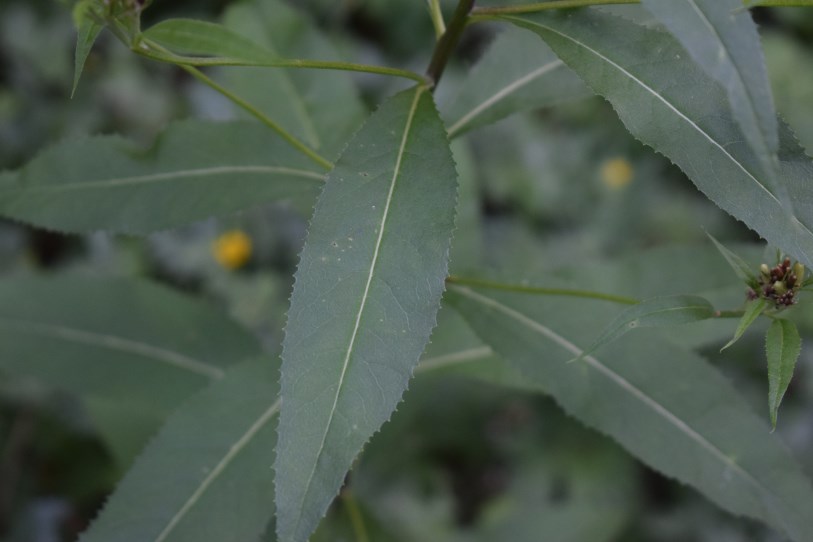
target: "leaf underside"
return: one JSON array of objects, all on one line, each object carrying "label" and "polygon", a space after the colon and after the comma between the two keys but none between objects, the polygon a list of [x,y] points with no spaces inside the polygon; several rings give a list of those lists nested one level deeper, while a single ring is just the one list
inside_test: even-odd
[{"label": "leaf underside", "polygon": [[283,347],[281,390],[283,402],[279,427],[279,446],[276,463],[277,531],[280,541],[306,541],[324,514],[361,447],[390,416],[401,397],[434,326],[446,275],[457,190],[455,169],[444,130],[429,93],[421,86],[401,93],[385,102],[351,141],[330,175],[317,204],[296,274]]}]

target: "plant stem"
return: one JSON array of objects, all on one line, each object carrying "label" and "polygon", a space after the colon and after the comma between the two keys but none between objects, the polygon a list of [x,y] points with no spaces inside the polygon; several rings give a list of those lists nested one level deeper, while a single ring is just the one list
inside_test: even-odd
[{"label": "plant stem", "polygon": [[446,28],[441,9],[439,0],[427,0],[428,7],[435,31],[437,39],[440,39],[446,31]]},{"label": "plant stem", "polygon": [[349,489],[345,489],[341,494],[343,501],[348,513],[355,535],[357,542],[369,542],[369,538],[366,529],[361,513],[355,499]]},{"label": "plant stem", "polygon": [[743,310],[719,310],[714,313],[714,318],[741,318],[745,312]]},{"label": "plant stem", "polygon": [[447,283],[472,286],[506,291],[539,295],[563,296],[596,299],[600,300],[627,305],[634,305],[639,303],[639,300],[629,297],[584,290],[537,287],[523,285],[509,284],[486,280],[453,276],[449,276],[446,280]]},{"label": "plant stem", "polygon": [[361,72],[406,78],[422,84],[427,84],[427,78],[409,70],[344,62],[300,59],[271,59],[259,61],[227,57],[199,57],[180,55],[162,49],[157,44],[143,38],[131,49],[136,53],[154,60],[176,64],[184,64],[190,66],[221,66],[244,67],[269,67],[315,69]]},{"label": "plant stem", "polygon": [[640,0],[553,0],[546,2],[494,7],[482,7],[474,8],[471,13],[473,16],[488,15],[504,15],[530,13],[553,9],[564,9],[598,5],[625,4],[635,4],[640,3]]},{"label": "plant stem", "polygon": [[[484,20],[480,16],[533,13],[553,9],[563,9],[603,5],[630,4],[639,4],[641,0],[549,0],[551,1],[508,6],[482,7],[474,8],[470,14],[477,20]],[[754,1],[744,0],[745,8],[774,6],[775,7],[813,7],[813,0],[758,0]]]},{"label": "plant stem", "polygon": [[215,90],[246,111],[275,132],[293,147],[307,156],[313,161],[329,172],[333,167],[333,163],[323,157],[281,126],[250,103],[223,87],[194,67],[180,63],[179,67],[206,85]]},{"label": "plant stem", "polygon": [[459,0],[458,4],[447,29],[438,41],[432,56],[427,72],[427,76],[430,80],[430,88],[434,89],[437,85],[443,73],[451,55],[457,45],[464,30],[467,24],[469,15],[474,5],[474,0]]}]

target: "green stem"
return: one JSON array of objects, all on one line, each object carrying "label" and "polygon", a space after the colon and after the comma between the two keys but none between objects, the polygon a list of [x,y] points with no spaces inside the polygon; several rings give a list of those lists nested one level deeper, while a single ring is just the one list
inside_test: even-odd
[{"label": "green stem", "polygon": [[437,39],[440,39],[446,31],[446,28],[441,9],[439,0],[427,0],[428,6],[435,31]]},{"label": "green stem", "polygon": [[369,73],[406,78],[422,84],[427,84],[427,78],[409,70],[344,62],[297,59],[273,59],[258,61],[226,57],[199,57],[180,55],[175,54],[166,50],[160,50],[158,44],[142,38],[133,48],[134,52],[157,61],[194,66],[271,67],[333,70]]},{"label": "green stem", "polygon": [[598,5],[625,4],[635,4],[640,3],[640,0],[552,0],[547,2],[494,7],[479,7],[472,10],[472,16],[498,15],[520,14],[536,12],[553,9],[564,9]]},{"label": "green stem", "polygon": [[[486,20],[486,16],[518,14],[531,13],[554,9],[565,9],[592,6],[626,4],[639,4],[641,0],[552,0],[547,2],[541,2],[508,6],[482,7],[474,8],[471,13],[473,20]],[[742,0],[746,8],[757,7],[813,7],[813,0],[760,0],[754,1]]]},{"label": "green stem", "polygon": [[246,111],[274,131],[287,142],[296,149],[304,154],[327,171],[333,169],[333,163],[323,157],[281,126],[250,103],[223,87],[194,67],[182,64],[179,64],[180,67],[201,82],[212,88]]},{"label": "green stem", "polygon": [[[175,63],[181,68],[198,80],[224,96],[273,130],[296,149],[304,154],[327,171],[333,169],[333,163],[323,157],[258,109],[254,105],[233,93],[210,78],[194,67],[183,63]],[[171,54],[157,44],[142,39],[142,43],[147,43],[149,47],[153,47],[160,54]],[[154,58],[145,54],[143,49],[136,47],[135,51],[149,58]]]},{"label": "green stem", "polygon": [[369,539],[360,510],[350,490],[345,489],[341,494],[343,501],[348,513],[354,532],[357,542],[369,542]]},{"label": "green stem", "polygon": [[458,4],[447,29],[438,41],[432,56],[427,72],[427,77],[431,80],[430,88],[434,89],[437,85],[444,71],[450,57],[457,45],[467,24],[470,13],[474,5],[474,0],[459,0]]},{"label": "green stem", "polygon": [[481,279],[450,276],[446,278],[446,283],[472,286],[528,294],[576,297],[594,299],[627,305],[634,305],[640,302],[634,298],[598,292],[584,290],[538,287],[503,283]]},{"label": "green stem", "polygon": [[714,313],[714,318],[741,318],[745,312],[743,310],[719,310]]}]

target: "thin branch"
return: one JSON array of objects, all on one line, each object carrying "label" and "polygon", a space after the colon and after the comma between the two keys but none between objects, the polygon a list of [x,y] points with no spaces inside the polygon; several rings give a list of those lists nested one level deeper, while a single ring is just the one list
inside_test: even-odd
[{"label": "thin branch", "polygon": [[629,297],[593,291],[574,289],[550,288],[510,284],[480,279],[452,276],[448,276],[445,282],[449,283],[472,286],[528,294],[586,298],[600,300],[627,305],[634,305],[639,303],[639,300]]},{"label": "thin branch", "polygon": [[446,31],[445,22],[443,18],[439,0],[427,0],[428,7],[438,41]]},{"label": "thin branch", "polygon": [[369,542],[369,539],[362,515],[354,497],[349,489],[345,489],[341,494],[342,499],[349,516],[357,542]]},{"label": "thin branch", "polygon": [[474,0],[460,0],[446,31],[441,37],[437,43],[427,70],[427,75],[431,82],[431,88],[435,88],[443,73],[450,57],[456,47],[467,24],[470,13],[474,5]]}]

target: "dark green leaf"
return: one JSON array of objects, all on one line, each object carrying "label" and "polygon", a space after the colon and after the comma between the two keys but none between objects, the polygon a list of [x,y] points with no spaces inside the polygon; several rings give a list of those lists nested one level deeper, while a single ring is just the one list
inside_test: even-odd
[{"label": "dark green leaf", "polygon": [[455,285],[449,287],[448,298],[481,338],[522,372],[523,376],[554,397],[570,413],[591,426],[614,437],[633,454],[660,471],[697,488],[711,500],[734,513],[761,519],[800,542],[808,540],[813,528],[810,506],[813,501],[813,488],[784,446],[767,435],[766,426],[758,419],[725,378],[696,355],[648,334],[630,334],[606,347],[601,355],[586,355],[583,363],[565,363],[569,359],[582,354],[584,347],[579,344],[586,330],[598,326],[612,308],[595,301],[532,296],[505,292],[481,291]]},{"label": "dark green leaf", "polygon": [[81,542],[141,542],[258,540],[273,512],[273,473],[269,466],[276,439],[273,421],[279,410],[280,402],[277,396],[277,364],[266,358],[232,367],[222,379],[192,398],[173,414],[117,488],[98,518],[81,538]]},{"label": "dark green leaf", "polygon": [[743,221],[771,243],[794,255],[808,265],[813,264],[813,186],[809,181],[813,173],[813,166],[785,126],[780,125],[780,174],[795,209],[784,208],[778,196],[770,191],[758,160],[741,134],[738,124],[732,117],[725,91],[687,56],[684,50],[668,33],[594,10],[579,10],[563,16],[542,14],[508,19],[539,34],[557,54],[597,92],[609,100],[631,133],[675,162],[711,200],[733,216]]},{"label": "dark green leaf", "polygon": [[[208,305],[150,283],[132,280],[64,277],[59,279],[8,278],[0,282],[0,370],[13,375],[30,377],[48,385],[75,394],[87,402],[94,416],[105,417],[108,406],[117,408],[118,424],[127,412],[142,413],[148,431],[187,397],[209,383],[221,378],[228,366],[262,351],[256,339]],[[125,457],[132,447],[121,446],[116,449]],[[107,426],[106,418],[99,421]]]},{"label": "dark green leaf", "polygon": [[644,0],[643,5],[657,17],[681,43],[695,61],[726,90],[733,114],[749,144],[758,157],[772,192],[781,198],[783,205],[788,205],[786,189],[776,178],[778,142],[778,125],[762,49],[757,29],[748,10],[742,9],[742,0]]},{"label": "dark green leaf", "polygon": [[768,395],[770,414],[772,426],[776,427],[778,409],[791,381],[796,363],[801,351],[801,339],[795,324],[789,320],[777,319],[772,322],[766,335],[766,348],[768,367],[768,377],[769,391]]},{"label": "dark green leaf", "polygon": [[704,298],[692,295],[674,295],[647,299],[627,309],[617,316],[604,330],[601,334],[581,355],[579,359],[622,336],[633,329],[641,327],[655,327],[670,326],[689,323],[710,318],[714,315],[714,307]]},{"label": "dark green leaf", "polygon": [[557,58],[552,51],[529,32],[509,29],[499,35],[480,61],[476,64],[461,83],[459,92],[452,102],[446,115],[449,135],[453,138],[469,130],[495,122],[514,113],[535,109],[589,96],[590,92],[581,80]]},{"label": "dark green leaf", "polygon": [[445,132],[427,89],[418,86],[393,97],[378,109],[348,146],[336,165],[319,199],[297,271],[283,347],[282,398],[276,476],[279,539],[286,542],[300,542],[308,539],[338,490],[351,463],[365,442],[389,417],[401,397],[434,326],[446,275],[456,196],[456,174]]},{"label": "dark green leaf", "polygon": [[733,338],[721,349],[721,351],[726,349],[734,344],[743,334],[768,307],[768,302],[761,298],[747,302],[744,313],[739,322]]},{"label": "dark green leaf", "polygon": [[261,125],[254,123],[217,123],[201,121],[185,121],[169,127],[150,149],[144,150],[116,136],[101,136],[62,143],[43,152],[8,181],[0,184],[0,214],[41,227],[76,233],[106,230],[123,233],[143,234],[273,201],[295,201],[309,207],[322,183],[323,173]]}]

